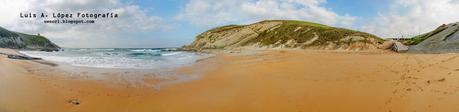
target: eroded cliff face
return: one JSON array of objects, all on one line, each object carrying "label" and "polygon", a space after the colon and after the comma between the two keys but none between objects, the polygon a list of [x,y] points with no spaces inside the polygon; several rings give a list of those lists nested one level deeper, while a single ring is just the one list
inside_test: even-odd
[{"label": "eroded cliff face", "polygon": [[446,24],[440,26],[436,29],[432,31],[425,34],[419,35],[415,37],[408,41],[409,44],[414,45],[410,47],[409,52],[418,53],[444,53],[455,52],[455,53],[459,52],[459,22],[455,23],[451,23],[446,25]]},{"label": "eroded cliff face", "polygon": [[190,50],[221,49],[246,48],[292,48],[313,49],[317,49],[336,50],[334,49],[352,50],[377,49],[383,40],[373,35],[367,33],[332,27],[315,23],[299,21],[283,20],[272,20],[268,21],[264,21],[248,25],[231,25],[215,28],[198,35],[193,43],[183,48]]},{"label": "eroded cliff face", "polygon": [[36,35],[32,35],[16,32],[10,31],[1,27],[0,28],[0,48],[22,49],[29,50],[35,50],[52,51],[56,51],[60,49],[61,48],[44,37],[42,36]]}]

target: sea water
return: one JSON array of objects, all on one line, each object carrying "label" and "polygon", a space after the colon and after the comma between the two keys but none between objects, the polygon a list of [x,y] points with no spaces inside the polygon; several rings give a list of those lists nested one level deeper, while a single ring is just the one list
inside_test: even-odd
[{"label": "sea water", "polygon": [[201,53],[182,51],[178,51],[173,48],[66,48],[61,51],[55,52],[31,51],[19,51],[22,53],[29,56],[41,58],[45,60],[52,61],[60,63],[66,63],[75,66],[87,67],[102,68],[109,68],[132,69],[157,69],[170,68],[177,67],[192,63],[198,60],[209,56]]}]

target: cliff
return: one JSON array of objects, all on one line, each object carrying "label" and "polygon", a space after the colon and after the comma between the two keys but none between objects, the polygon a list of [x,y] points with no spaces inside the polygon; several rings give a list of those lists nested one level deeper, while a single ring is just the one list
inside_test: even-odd
[{"label": "cliff", "polygon": [[189,45],[183,47],[184,49],[201,51],[199,50],[212,49],[229,49],[245,47],[252,48],[293,48],[312,49],[335,50],[353,50],[376,49],[384,40],[371,34],[342,28],[338,28],[310,22],[287,20],[268,20],[246,25],[231,25],[219,27],[209,30],[197,36],[195,41]]},{"label": "cliff", "polygon": [[10,31],[4,28],[0,27],[0,48],[22,49],[29,50],[33,50],[52,51],[56,51],[60,49],[60,47],[50,41],[45,37],[38,35],[32,35],[16,32]]},{"label": "cliff", "polygon": [[459,22],[455,23],[451,23],[446,25],[444,24],[432,31],[424,34],[413,37],[412,39],[407,42],[407,44],[412,45],[409,50],[409,52],[416,53],[444,53],[455,52],[459,52]]}]

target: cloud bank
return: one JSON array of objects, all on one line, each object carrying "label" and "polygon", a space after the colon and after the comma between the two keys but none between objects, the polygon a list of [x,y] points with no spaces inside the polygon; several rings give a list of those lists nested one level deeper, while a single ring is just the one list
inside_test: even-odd
[{"label": "cloud bank", "polygon": [[417,35],[428,32],[433,30],[437,27],[441,25],[459,21],[459,16],[456,12],[459,8],[459,0],[394,0],[391,6],[387,12],[380,12],[378,16],[374,18],[374,20],[367,23],[360,28],[361,30],[376,34],[383,37],[409,37]]},{"label": "cloud bank", "polygon": [[[154,42],[146,42],[143,40],[136,40],[129,36],[139,36],[135,33],[146,31],[159,31],[169,28],[164,25],[162,18],[155,16],[148,15],[145,11],[138,6],[134,4],[123,3],[119,0],[1,0],[0,4],[7,4],[6,7],[0,7],[0,10],[2,14],[0,24],[2,26],[15,31],[30,33],[35,34],[40,33],[46,36],[58,44],[67,47],[110,47],[124,45],[123,47],[138,47],[137,45],[150,44]],[[78,12],[97,13],[105,13],[109,12],[118,13],[119,17],[115,19],[96,19],[95,24],[44,24],[42,20],[44,18],[30,18],[32,19],[19,18],[20,12],[25,13],[43,13],[74,13]],[[136,44],[128,44],[130,43],[138,43]]]}]

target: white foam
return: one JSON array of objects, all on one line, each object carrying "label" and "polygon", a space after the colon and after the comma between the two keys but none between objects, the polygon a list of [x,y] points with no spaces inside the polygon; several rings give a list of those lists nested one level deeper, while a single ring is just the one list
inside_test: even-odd
[{"label": "white foam", "polygon": [[164,53],[160,55],[162,56],[168,56],[177,55],[182,53],[184,52],[173,52],[169,53]]},{"label": "white foam", "polygon": [[[136,69],[156,69],[169,68],[176,67],[195,62],[195,61],[204,57],[203,55],[195,53],[183,52],[163,52],[160,56],[144,58],[132,57],[124,55],[103,55],[107,53],[99,51],[82,51],[76,50],[77,54],[75,51],[52,52],[30,51],[19,51],[22,53],[29,56],[42,58],[42,59],[56,62],[65,63],[75,66],[89,67],[102,68],[113,68]],[[127,53],[119,52],[118,54],[129,54]]]},{"label": "white foam", "polygon": [[146,49],[137,49],[135,50],[131,50],[129,51],[138,52],[158,52],[162,50],[158,50]]}]

